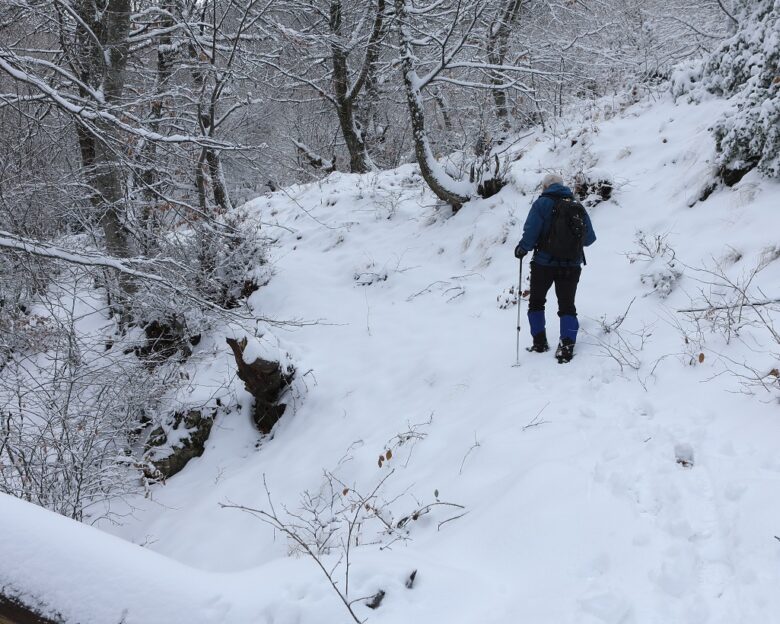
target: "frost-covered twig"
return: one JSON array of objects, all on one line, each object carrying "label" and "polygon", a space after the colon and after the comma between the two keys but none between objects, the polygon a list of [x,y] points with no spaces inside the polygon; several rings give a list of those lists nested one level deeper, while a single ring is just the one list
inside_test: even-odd
[{"label": "frost-covered twig", "polygon": [[[362,620],[358,617],[353,608],[353,602],[348,599],[349,560],[347,555],[347,562],[345,571],[346,585],[344,591],[340,588],[334,575],[335,570],[338,566],[341,559],[338,560],[333,568],[327,568],[321,554],[306,538],[300,527],[290,521],[290,517],[286,518],[281,517],[275,508],[265,475],[263,475],[263,483],[268,504],[268,511],[231,503],[220,503],[220,507],[225,508],[237,509],[250,514],[286,536],[312,560],[325,577],[333,590],[348,612],[353,621],[357,624],[362,624]],[[352,530],[356,516],[352,516],[353,520],[349,520],[349,529]],[[346,545],[348,554],[350,545],[349,539]]]},{"label": "frost-covered twig", "polygon": [[636,298],[632,298],[624,312],[608,322],[604,316],[599,321],[601,331],[597,333],[590,332],[583,330],[585,334],[594,340],[596,345],[604,356],[616,360],[622,372],[625,366],[637,371],[641,366],[641,360],[639,354],[652,334],[651,326],[644,325],[637,330],[631,331],[627,330],[622,327]]}]

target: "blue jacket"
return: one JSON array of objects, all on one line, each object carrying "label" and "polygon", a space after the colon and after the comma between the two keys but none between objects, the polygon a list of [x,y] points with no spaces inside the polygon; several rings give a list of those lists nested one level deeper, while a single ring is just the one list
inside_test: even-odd
[{"label": "blue jacket", "polygon": [[[524,225],[523,236],[519,244],[522,249],[529,252],[535,248],[539,241],[544,239],[551,227],[552,211],[556,199],[560,198],[573,197],[572,191],[567,187],[561,184],[553,184],[545,190],[541,196],[534,202]],[[535,250],[532,262],[547,266],[580,266],[584,260],[584,257],[577,261],[563,260],[555,260],[546,252]],[[586,210],[586,232],[583,246],[589,246],[597,239],[589,216]]]}]

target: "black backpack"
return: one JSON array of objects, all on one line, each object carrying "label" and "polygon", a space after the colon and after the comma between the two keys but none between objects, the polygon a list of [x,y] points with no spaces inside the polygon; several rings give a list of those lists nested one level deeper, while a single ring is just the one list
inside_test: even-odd
[{"label": "black backpack", "polygon": [[551,224],[547,235],[537,246],[538,250],[548,253],[553,259],[562,260],[578,261],[584,258],[583,245],[586,233],[586,215],[584,207],[578,202],[568,198],[560,198],[555,201],[552,211]]}]

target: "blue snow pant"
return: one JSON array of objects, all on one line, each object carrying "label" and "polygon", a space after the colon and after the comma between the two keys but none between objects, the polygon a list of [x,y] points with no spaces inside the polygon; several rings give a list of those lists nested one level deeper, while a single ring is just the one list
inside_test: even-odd
[{"label": "blue snow pant", "polygon": [[576,291],[582,268],[578,266],[553,266],[543,265],[531,262],[530,290],[528,316],[531,335],[535,336],[545,330],[545,306],[547,294],[550,288],[554,283],[558,306],[558,314],[560,321],[560,339],[568,338],[575,342],[579,326],[575,304]]}]

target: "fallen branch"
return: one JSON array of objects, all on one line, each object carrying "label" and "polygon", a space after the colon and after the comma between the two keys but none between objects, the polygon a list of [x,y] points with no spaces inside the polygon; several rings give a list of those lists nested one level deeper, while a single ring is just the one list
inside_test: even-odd
[{"label": "fallen branch", "polygon": [[292,139],[292,142],[295,146],[298,152],[307,162],[313,169],[320,169],[328,173],[335,171],[336,167],[335,163],[335,159],[327,159],[316,153],[307,144]]},{"label": "fallen branch", "polygon": [[763,306],[776,304],[780,303],[780,298],[772,299],[754,302],[750,301],[741,302],[736,304],[730,305],[712,306],[700,308],[681,309],[676,311],[679,313],[703,313],[722,310],[731,310],[739,308],[755,306]]}]

